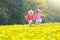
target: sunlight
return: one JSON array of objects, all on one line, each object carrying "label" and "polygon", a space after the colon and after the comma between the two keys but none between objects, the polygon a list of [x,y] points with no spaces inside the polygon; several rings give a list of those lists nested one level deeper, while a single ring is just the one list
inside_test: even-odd
[{"label": "sunlight", "polygon": [[59,4],[60,2],[60,0],[51,0],[54,2],[52,3]]}]

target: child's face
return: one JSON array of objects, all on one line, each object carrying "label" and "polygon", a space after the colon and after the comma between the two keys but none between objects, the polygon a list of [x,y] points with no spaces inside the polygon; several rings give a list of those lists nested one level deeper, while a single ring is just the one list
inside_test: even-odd
[{"label": "child's face", "polygon": [[30,12],[30,14],[33,14],[33,12]]},{"label": "child's face", "polygon": [[40,11],[37,12],[40,13]]},{"label": "child's face", "polygon": [[40,11],[38,9],[36,13],[40,13]]}]

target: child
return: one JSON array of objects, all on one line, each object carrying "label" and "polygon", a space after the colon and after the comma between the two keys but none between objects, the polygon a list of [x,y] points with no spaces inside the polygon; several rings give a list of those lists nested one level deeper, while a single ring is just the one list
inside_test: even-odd
[{"label": "child", "polygon": [[32,22],[34,18],[33,14],[33,10],[29,10],[31,11],[28,11],[28,13],[27,17],[29,26],[33,25],[32,24]]},{"label": "child", "polygon": [[42,18],[43,14],[41,14],[40,9],[37,9],[35,16],[36,20],[36,24],[38,24],[42,22]]}]

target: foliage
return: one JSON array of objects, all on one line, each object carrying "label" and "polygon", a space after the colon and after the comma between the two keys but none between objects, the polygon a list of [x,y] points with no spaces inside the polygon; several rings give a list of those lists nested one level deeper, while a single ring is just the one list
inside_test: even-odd
[{"label": "foliage", "polygon": [[[38,9],[39,8],[41,10],[42,14],[47,14],[47,16],[46,17],[42,17],[43,18],[43,22],[60,22],[60,19],[59,18],[60,18],[60,11],[59,11],[59,6],[58,9],[57,9],[57,7],[56,7],[57,5],[54,5],[50,0],[0,0],[0,25],[2,25],[2,24],[24,24],[27,23],[27,20],[25,20],[25,17],[30,9],[31,10],[32,9],[34,11],[34,14],[35,14],[36,9]],[[56,14],[58,14],[56,15]],[[52,5],[51,4],[52,4]],[[53,6],[52,5],[53,5]],[[56,9],[57,9],[57,10]]]}]

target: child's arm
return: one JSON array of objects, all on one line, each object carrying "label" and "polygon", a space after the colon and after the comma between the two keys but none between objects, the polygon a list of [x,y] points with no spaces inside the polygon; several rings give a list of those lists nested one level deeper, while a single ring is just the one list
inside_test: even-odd
[{"label": "child's arm", "polygon": [[26,21],[28,18],[28,13],[25,17]]},{"label": "child's arm", "polygon": [[44,16],[44,14],[41,14],[41,16]]},{"label": "child's arm", "polygon": [[42,15],[42,16],[46,17],[48,15],[44,13],[40,15]]},{"label": "child's arm", "polygon": [[35,13],[34,20],[36,18],[36,14]]},{"label": "child's arm", "polygon": [[35,20],[35,16],[34,15],[33,20]]},{"label": "child's arm", "polygon": [[46,14],[42,15],[42,16],[46,17],[48,15]]}]

